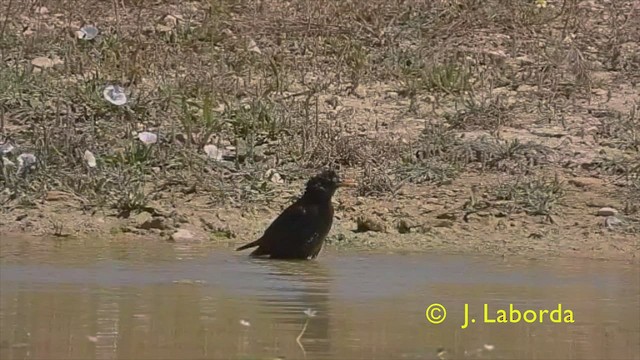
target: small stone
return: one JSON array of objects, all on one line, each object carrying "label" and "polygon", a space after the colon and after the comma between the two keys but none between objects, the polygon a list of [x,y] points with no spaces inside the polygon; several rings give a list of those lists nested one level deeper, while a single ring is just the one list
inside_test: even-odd
[{"label": "small stone", "polygon": [[189,223],[189,220],[187,216],[183,215],[176,215],[175,217],[175,221],[178,223],[183,223],[181,224]]},{"label": "small stone", "polygon": [[603,207],[599,209],[597,213],[598,216],[605,216],[603,217],[613,216],[617,215],[618,211],[616,209],[609,207]]},{"label": "small stone", "polygon": [[447,220],[443,220],[433,225],[433,227],[440,228],[452,228],[454,224],[452,221]]},{"label": "small stone", "polygon": [[68,193],[60,191],[56,191],[52,190],[53,191],[48,191],[46,195],[45,200],[50,202],[67,200],[71,197]]},{"label": "small stone", "polygon": [[366,98],[367,96],[367,91],[362,86],[357,86],[353,91],[353,93],[356,97],[361,98]]},{"label": "small stone", "polygon": [[185,229],[178,229],[176,232],[171,235],[171,239],[174,241],[187,241],[192,240],[194,239],[194,235],[189,231]]},{"label": "small stone", "polygon": [[389,211],[389,209],[385,207],[381,207],[373,210],[371,211],[376,215],[382,216],[386,215]]},{"label": "small stone", "polygon": [[585,177],[578,177],[568,180],[568,183],[574,186],[579,188],[583,188],[601,185],[603,182],[601,179]]},{"label": "small stone", "polygon": [[[526,56],[520,56],[515,58],[515,61],[521,66],[525,66],[535,64],[535,60],[531,59],[530,57],[525,55]],[[522,87],[524,87],[524,85],[519,86]]]},{"label": "small stone", "polygon": [[520,92],[532,92],[536,90],[536,87],[531,85],[523,85],[525,84],[517,86],[517,91]]},{"label": "small stone", "polygon": [[378,232],[386,232],[386,226],[379,220],[374,218],[366,217],[357,217],[357,228],[356,232],[365,232],[369,231]]},{"label": "small stone", "polygon": [[160,217],[154,217],[147,212],[143,212],[137,215],[136,215],[135,219],[136,227],[140,229],[148,230],[153,229],[157,229],[162,230],[167,228],[167,227],[164,221],[164,218]]},{"label": "small stone", "polygon": [[56,65],[64,63],[59,58],[53,59],[52,59],[45,57],[35,57],[31,62],[32,65],[39,68],[43,69],[50,68]]},{"label": "small stone", "polygon": [[159,217],[155,217],[148,221],[142,224],[141,228],[144,229],[156,229],[161,230],[166,228],[166,226],[164,223],[164,219]]},{"label": "small stone", "polygon": [[613,204],[609,201],[603,200],[589,200],[585,202],[586,206],[594,208],[607,208],[612,207]]},{"label": "small stone", "polygon": [[403,234],[410,233],[412,227],[408,222],[407,220],[403,219],[402,219],[398,222],[397,227],[397,229],[400,234]]},{"label": "small stone", "polygon": [[449,212],[441,214],[436,217],[438,219],[450,220],[454,220],[456,219],[456,215],[454,213],[450,213]]},{"label": "small stone", "polygon": [[135,216],[133,221],[137,224],[140,225],[152,219],[152,215],[150,213],[146,212],[141,212]]}]

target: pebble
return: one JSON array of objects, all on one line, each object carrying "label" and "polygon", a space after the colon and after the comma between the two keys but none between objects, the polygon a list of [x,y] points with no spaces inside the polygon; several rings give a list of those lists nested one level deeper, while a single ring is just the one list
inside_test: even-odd
[{"label": "pebble", "polygon": [[357,217],[357,228],[356,232],[365,232],[369,231],[378,232],[386,232],[386,227],[383,222],[378,219],[373,218]]},{"label": "pebble", "polygon": [[453,227],[454,223],[452,221],[448,220],[442,220],[433,225],[433,226],[437,228],[449,228]]},{"label": "pebble", "polygon": [[147,230],[153,229],[157,229],[162,230],[167,228],[163,218],[159,217],[154,217],[150,214],[146,212],[142,212],[136,216],[134,220],[137,228]]},{"label": "pebble", "polygon": [[415,225],[411,224],[411,223],[404,219],[402,219],[398,222],[397,227],[397,229],[400,234],[410,233],[412,227],[415,227]]},{"label": "pebble", "polygon": [[599,209],[597,213],[598,216],[605,216],[603,217],[613,216],[617,215],[618,211],[616,209],[609,207],[603,207]]},{"label": "pebble", "polygon": [[194,235],[188,230],[184,229],[178,229],[176,232],[171,235],[171,239],[175,241],[187,241],[192,240],[194,239]]},{"label": "pebble", "polygon": [[581,177],[577,177],[572,179],[568,180],[568,183],[574,186],[579,188],[583,188],[601,185],[603,181],[599,179],[595,178]]},{"label": "pebble", "polygon": [[59,64],[62,64],[63,62],[61,59],[57,58],[52,59],[45,57],[35,57],[31,62],[32,65],[41,69],[50,68]]},{"label": "pebble", "polygon": [[456,215],[453,213],[447,212],[436,216],[437,219],[451,220],[455,220],[456,219]]}]

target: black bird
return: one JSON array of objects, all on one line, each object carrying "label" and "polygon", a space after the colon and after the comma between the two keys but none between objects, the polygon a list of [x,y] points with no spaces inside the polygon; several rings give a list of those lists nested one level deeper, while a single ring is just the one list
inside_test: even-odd
[{"label": "black bird", "polygon": [[274,259],[315,259],[321,250],[324,240],[332,226],[334,211],[331,200],[338,187],[347,186],[354,186],[355,182],[351,180],[343,180],[332,170],[325,170],[308,180],[304,194],[297,200],[283,211],[270,225],[259,239],[238,248],[237,251],[258,246],[249,256],[255,257],[268,255]]}]

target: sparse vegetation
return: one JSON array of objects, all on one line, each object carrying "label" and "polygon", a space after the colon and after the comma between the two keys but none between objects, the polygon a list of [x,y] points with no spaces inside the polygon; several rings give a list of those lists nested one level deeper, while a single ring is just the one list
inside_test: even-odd
[{"label": "sparse vegetation", "polygon": [[523,210],[532,215],[542,215],[547,216],[550,220],[557,204],[558,206],[565,195],[564,184],[556,177],[553,178],[540,177],[531,179],[518,179],[508,183],[500,184],[495,190],[495,196],[497,200],[505,200],[509,202],[502,205],[510,212]]},{"label": "sparse vegetation", "polygon": [[[15,148],[0,155],[0,208],[5,212],[36,207],[52,190],[72,194],[84,212],[106,209],[123,218],[157,205],[175,207],[199,196],[209,209],[222,206],[245,207],[277,198],[284,185],[304,178],[321,166],[337,166],[359,177],[358,196],[377,198],[396,196],[402,187],[460,187],[471,176],[508,176],[508,185],[485,184],[497,197],[534,216],[561,216],[561,200],[571,196],[556,177],[595,176],[625,179],[620,199],[638,199],[638,155],[640,148],[637,83],[640,78],[639,18],[634,1],[548,1],[544,8],[532,1],[361,1],[343,2],[300,0],[289,2],[230,0],[148,3],[140,1],[93,3],[42,1],[37,3],[0,1],[0,144],[10,144]],[[104,97],[108,85],[121,86],[127,99],[122,105]],[[19,169],[18,155],[32,153],[37,160],[32,167]],[[98,35],[81,33],[84,25],[95,25]],[[149,143],[139,137],[145,131],[157,138]],[[95,164],[88,164],[87,150],[94,156]],[[529,178],[533,173],[545,173],[547,177]]]}]

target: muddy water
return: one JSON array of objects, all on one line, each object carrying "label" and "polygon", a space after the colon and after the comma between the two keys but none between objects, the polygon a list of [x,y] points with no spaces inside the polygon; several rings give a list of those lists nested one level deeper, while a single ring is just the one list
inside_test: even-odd
[{"label": "muddy water", "polygon": [[[167,243],[37,240],[4,238],[0,240],[0,359],[241,359],[439,359],[485,358],[503,359],[640,359],[639,268],[638,264],[586,261],[533,261],[417,255],[324,253],[315,262],[295,262],[251,260],[246,255],[199,245],[184,246]],[[484,323],[483,304],[488,304],[490,320],[497,318],[497,309],[509,309],[509,304],[520,310],[558,309],[573,311],[573,323],[534,322]],[[432,303],[440,303],[448,309],[445,320],[437,326],[426,321],[425,310]],[[463,329],[464,304],[469,304],[470,316],[478,321]]]}]

